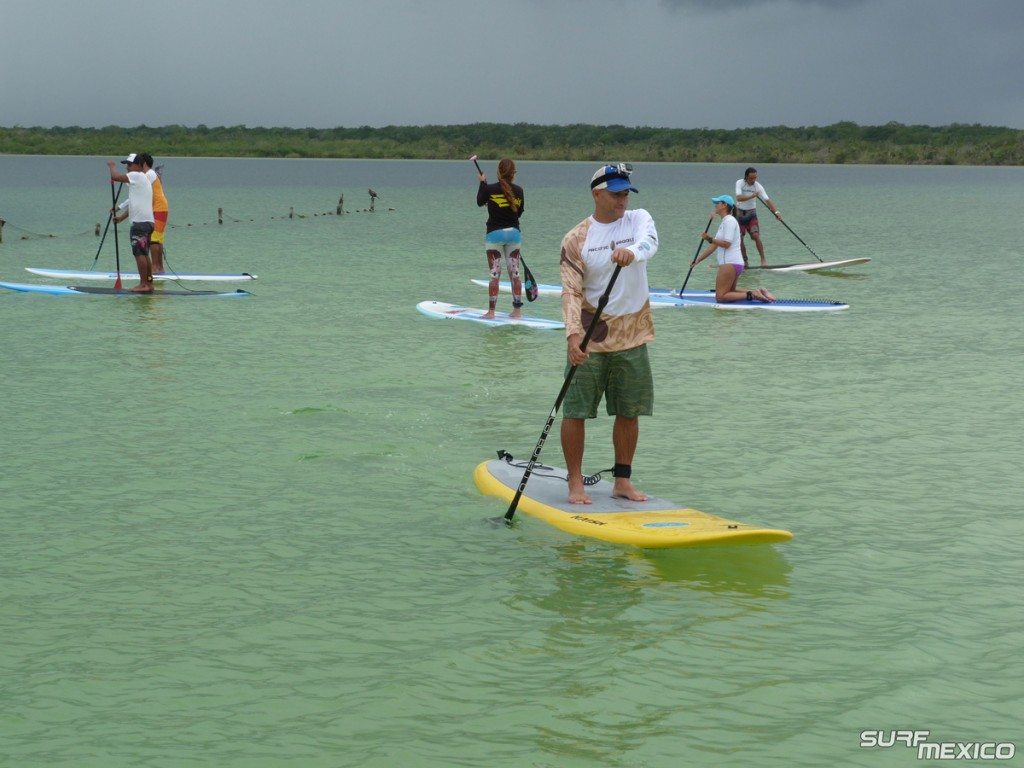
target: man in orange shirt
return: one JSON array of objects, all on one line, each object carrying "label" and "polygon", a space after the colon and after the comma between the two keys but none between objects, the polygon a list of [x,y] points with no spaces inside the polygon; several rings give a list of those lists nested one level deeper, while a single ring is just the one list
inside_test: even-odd
[{"label": "man in orange shirt", "polygon": [[162,181],[158,172],[153,168],[154,160],[151,154],[141,152],[139,155],[144,171],[152,184],[154,227],[150,242],[150,253],[154,276],[165,273],[163,242],[169,213],[169,205],[162,186]]}]

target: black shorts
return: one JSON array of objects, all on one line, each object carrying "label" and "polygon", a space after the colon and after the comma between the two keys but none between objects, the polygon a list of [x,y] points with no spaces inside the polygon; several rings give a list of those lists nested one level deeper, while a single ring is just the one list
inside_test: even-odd
[{"label": "black shorts", "polygon": [[134,256],[149,255],[150,243],[150,238],[154,230],[154,222],[133,222],[130,229],[130,238],[132,246],[132,252]]}]

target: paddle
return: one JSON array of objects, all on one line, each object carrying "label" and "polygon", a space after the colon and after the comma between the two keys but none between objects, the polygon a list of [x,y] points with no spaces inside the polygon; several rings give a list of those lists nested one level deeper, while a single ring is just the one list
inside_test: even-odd
[{"label": "paddle", "polygon": [[[699,256],[701,248],[704,242],[703,238],[702,238],[695,254],[695,255],[691,261],[690,267],[683,284],[679,292],[679,296],[682,297],[687,283],[695,265],[697,257]],[[710,225],[714,219],[714,214],[709,219],[704,231],[705,235],[710,227]]]},{"label": "paddle", "polygon": [[[823,260],[804,242],[800,236],[795,233],[784,220],[780,219],[776,215],[776,219],[784,225],[805,248],[812,253],[819,262],[823,262]],[[762,198],[758,197],[759,200],[767,206],[767,204]]]},{"label": "paddle", "polygon": [[[95,268],[114,214],[112,209],[102,235],[100,243],[93,264],[89,270],[95,269]],[[116,209],[116,203],[122,191],[123,183],[120,183],[118,187],[114,200],[114,206]]]},{"label": "paddle", "polygon": [[[573,365],[568,372],[536,446],[513,499],[504,516],[505,523],[510,525],[516,509],[541,452],[556,415],[565,397],[578,366]],[[595,331],[603,310],[608,302],[611,291],[623,265],[617,264],[606,288],[600,299],[595,313],[580,344],[580,350],[585,351],[590,339]]]},{"label": "paddle", "polygon": [[[527,300],[532,302],[538,298],[539,294],[539,289],[536,281],[533,275],[520,253],[520,261],[523,267],[524,277],[523,287]],[[469,158],[474,164],[479,174],[484,175],[477,160],[478,156],[474,154]]]},{"label": "paddle", "polygon": [[522,264],[524,273],[523,289],[528,301],[532,302],[538,298],[539,294],[539,289],[534,277],[520,253],[520,260]]},{"label": "paddle", "polygon": [[114,238],[115,248],[116,270],[117,274],[114,286],[115,290],[122,290],[122,281],[120,271],[118,234],[117,229],[117,221],[114,215],[114,211],[117,205],[117,198],[120,192],[120,185],[116,193],[113,187],[113,181],[111,181],[112,209],[111,213],[114,223]]}]

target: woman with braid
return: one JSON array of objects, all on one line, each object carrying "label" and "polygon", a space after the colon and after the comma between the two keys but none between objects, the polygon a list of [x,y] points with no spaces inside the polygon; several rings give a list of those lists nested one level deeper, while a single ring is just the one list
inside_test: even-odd
[{"label": "woman with braid", "polygon": [[489,308],[484,318],[494,318],[497,303],[502,263],[504,259],[511,283],[514,310],[508,315],[512,318],[521,317],[522,299],[522,282],[520,276],[520,250],[522,239],[519,221],[524,205],[524,190],[513,182],[516,172],[515,162],[507,157],[498,162],[498,182],[488,185],[485,173],[479,173],[480,184],[477,196],[477,206],[488,206],[485,242],[489,273]]}]

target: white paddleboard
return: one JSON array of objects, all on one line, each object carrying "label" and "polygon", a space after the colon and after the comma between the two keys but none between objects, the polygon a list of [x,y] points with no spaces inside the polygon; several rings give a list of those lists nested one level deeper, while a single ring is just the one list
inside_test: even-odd
[{"label": "white paddleboard", "polygon": [[[820,262],[815,262],[761,266],[753,265],[747,267],[745,271],[756,270],[785,273],[790,272],[809,272],[835,270],[869,263],[871,259],[866,257],[858,258]],[[717,267],[717,263],[711,266]]]},{"label": "white paddleboard", "polygon": [[483,318],[487,310],[461,306],[443,302],[431,301],[422,301],[417,306],[417,310],[429,317],[443,319],[454,319],[471,321],[490,326],[517,326],[545,330],[554,330],[563,329],[564,325],[561,321],[551,320],[543,318],[524,316],[520,318],[510,318],[507,312],[496,312],[494,318]]},{"label": "white paddleboard", "polygon": [[[117,278],[117,272],[81,271],[26,267],[29,272],[41,276],[65,280],[91,280],[112,281]],[[231,282],[254,280],[258,277],[248,273],[232,274],[164,273],[157,273],[152,277],[156,280],[165,280]],[[122,272],[120,276],[124,280],[139,280],[138,273]]]}]

